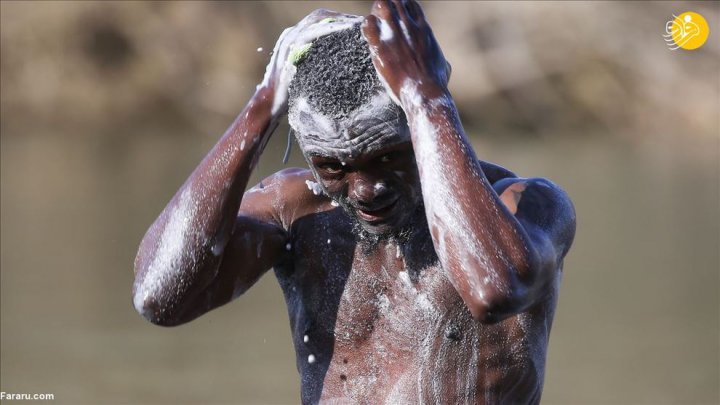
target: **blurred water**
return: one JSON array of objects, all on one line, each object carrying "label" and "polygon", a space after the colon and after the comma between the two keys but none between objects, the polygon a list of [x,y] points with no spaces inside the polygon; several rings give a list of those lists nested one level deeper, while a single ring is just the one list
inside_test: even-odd
[{"label": "blurred water", "polygon": [[[1,305],[0,386],[7,392],[52,392],[61,404],[174,403],[297,403],[299,390],[284,303],[271,273],[241,299],[182,327],[167,329],[151,325],[136,314],[131,306],[132,261],[143,233],[215,139],[183,133],[152,134],[143,129],[129,137],[90,137],[53,132],[26,134],[3,133],[1,148],[2,190]],[[666,137],[644,137],[632,144],[599,135],[581,138],[555,137],[527,142],[476,139],[478,155],[529,176],[547,176],[565,188],[574,200],[579,218],[576,242],[567,259],[561,295],[550,346],[544,403],[712,403],[718,400],[718,245],[718,139],[705,138],[685,144]],[[253,180],[280,169],[285,140],[281,129],[269,146]],[[296,149],[289,164],[303,165]]]}]

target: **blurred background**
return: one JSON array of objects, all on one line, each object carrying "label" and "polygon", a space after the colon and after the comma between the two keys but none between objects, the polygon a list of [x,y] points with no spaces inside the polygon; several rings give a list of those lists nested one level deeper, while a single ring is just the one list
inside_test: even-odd
[{"label": "blurred background", "polygon": [[[130,295],[133,259],[144,231],[253,94],[278,34],[318,6],[363,15],[371,8],[368,2],[4,2],[0,2],[1,257],[0,390],[15,393],[55,393],[55,404],[290,404],[299,402],[299,384],[283,298],[271,271],[244,297],[187,325],[168,329],[151,325],[134,312]],[[567,190],[577,206],[578,232],[566,262],[560,298],[549,349],[544,404],[707,404],[719,402],[720,106],[720,2],[429,2],[422,3],[453,71],[451,90],[478,155],[527,176],[547,176]],[[663,40],[665,22],[684,11],[700,12],[712,29],[707,43],[697,51],[669,50]],[[282,126],[269,145],[252,182],[281,169],[287,126]],[[304,166],[297,150],[288,165]]]}]

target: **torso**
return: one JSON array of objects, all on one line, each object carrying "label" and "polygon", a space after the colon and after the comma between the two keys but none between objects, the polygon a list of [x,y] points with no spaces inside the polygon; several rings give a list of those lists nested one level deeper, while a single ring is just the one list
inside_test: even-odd
[{"label": "torso", "polygon": [[432,243],[425,230],[402,246],[393,240],[383,241],[369,249],[357,241],[350,221],[341,208],[332,208],[308,214],[294,221],[290,230],[292,242],[292,259],[276,267],[275,271],[285,295],[301,378],[303,403],[401,404],[406,403],[538,403],[541,395],[547,344],[559,285],[554,285],[547,298],[528,311],[495,324],[482,324],[472,318],[464,303],[437,262]]}]

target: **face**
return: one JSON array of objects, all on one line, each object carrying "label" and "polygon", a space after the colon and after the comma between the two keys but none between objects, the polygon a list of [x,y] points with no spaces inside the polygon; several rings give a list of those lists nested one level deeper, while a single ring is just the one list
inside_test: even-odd
[{"label": "face", "polygon": [[348,117],[341,119],[330,119],[324,116],[305,103],[297,103],[291,108],[290,123],[296,133],[298,141],[313,172],[329,197],[336,201],[367,232],[377,235],[391,235],[407,227],[422,203],[422,199],[417,168],[407,125],[399,109],[383,93]]}]

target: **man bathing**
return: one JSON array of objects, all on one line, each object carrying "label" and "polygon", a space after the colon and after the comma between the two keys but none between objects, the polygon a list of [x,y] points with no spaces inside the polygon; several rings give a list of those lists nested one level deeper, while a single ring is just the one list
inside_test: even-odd
[{"label": "man bathing", "polygon": [[[564,192],[548,180],[520,178],[500,167],[478,160],[465,134],[446,84],[451,73],[419,5],[413,1],[377,1],[366,19],[319,9],[280,36],[263,81],[245,109],[187,180],[145,235],[135,261],[134,305],[151,322],[167,326],[182,324],[243,294],[272,267],[285,295],[301,381],[303,403],[539,403],[548,341],[560,283],[562,263],[575,235],[575,217],[572,204]],[[286,113],[300,148],[311,169],[286,169],[246,191],[248,179],[277,123]]]}]

